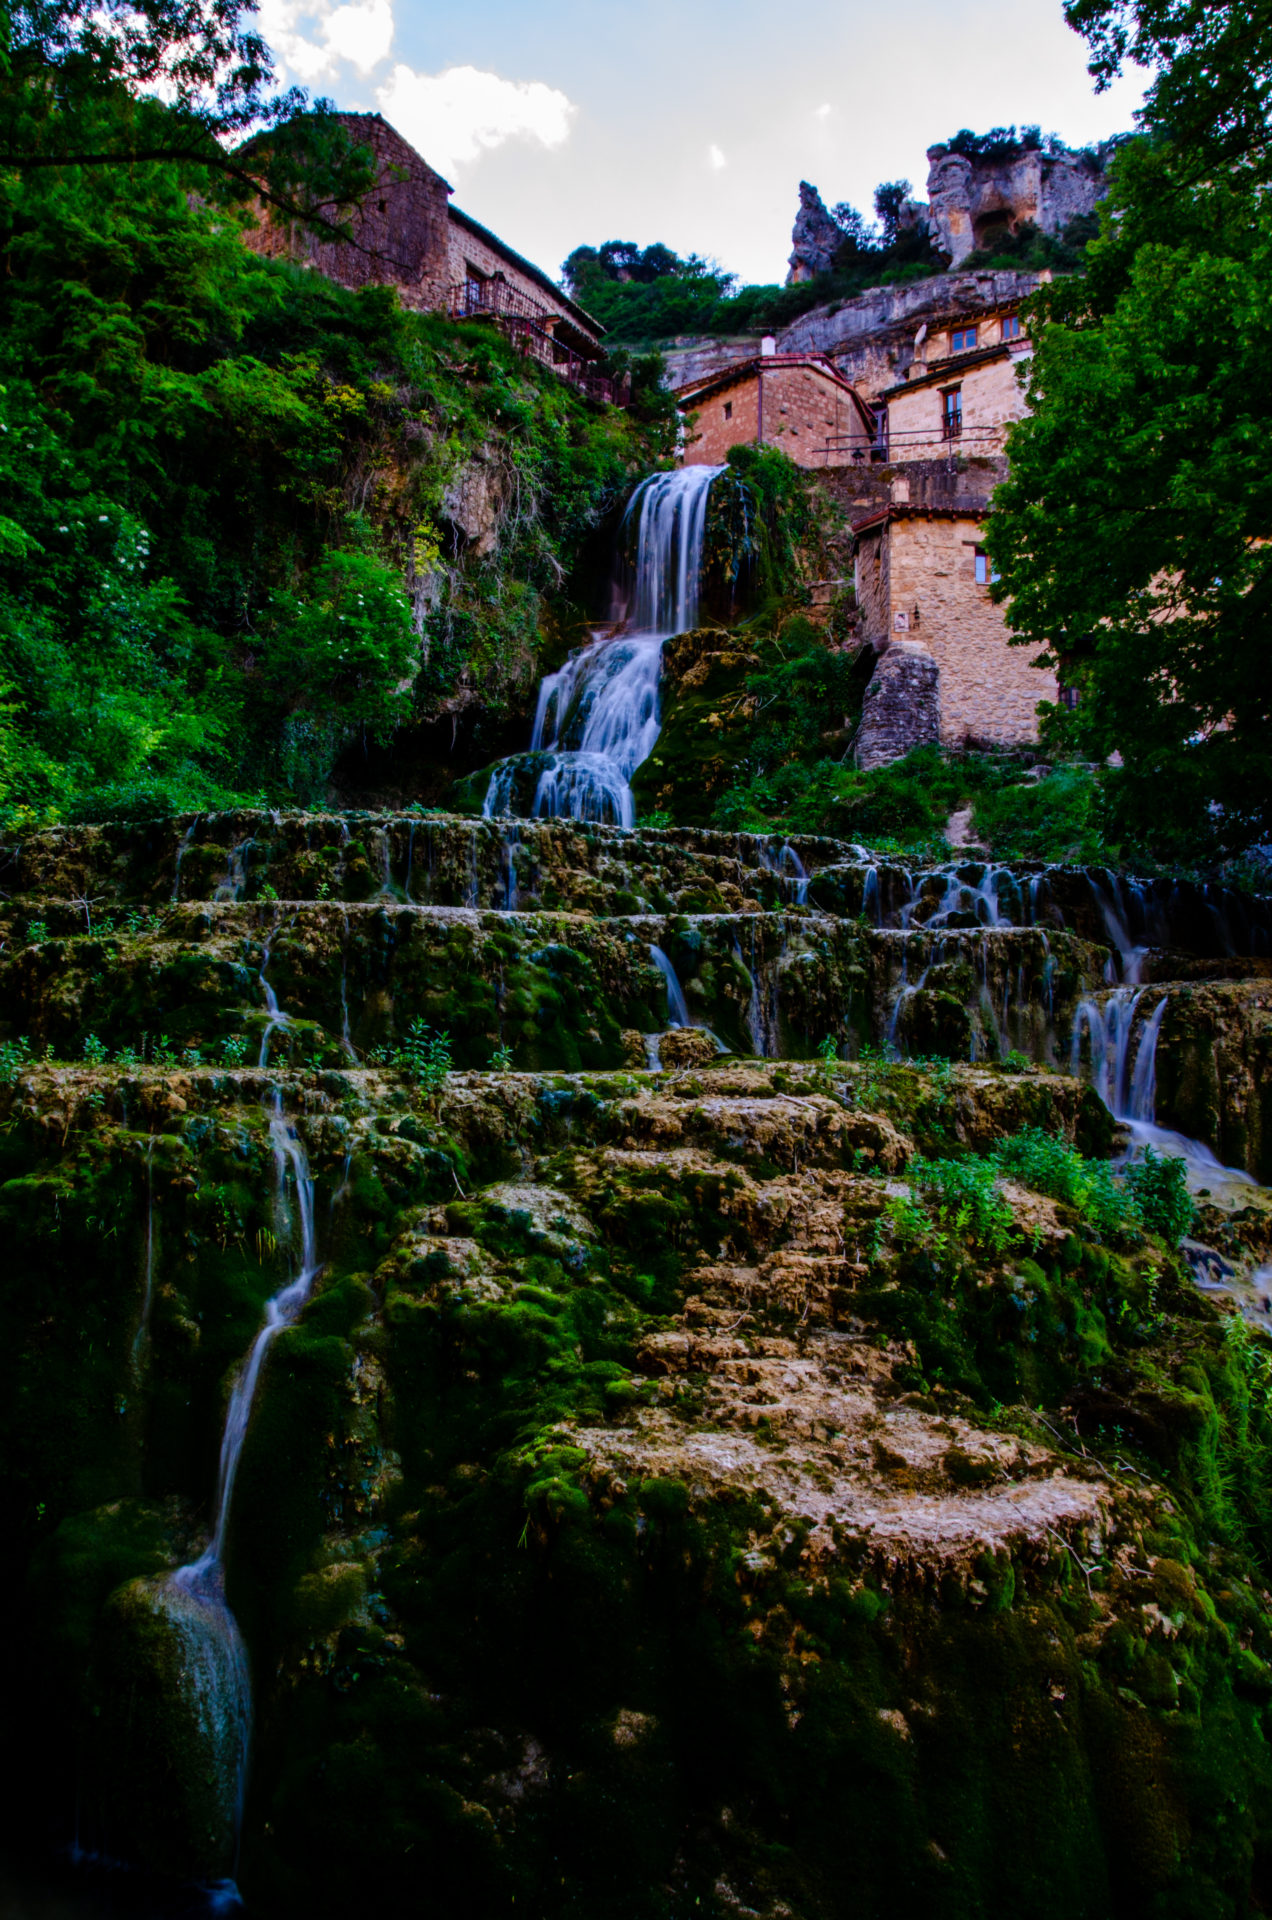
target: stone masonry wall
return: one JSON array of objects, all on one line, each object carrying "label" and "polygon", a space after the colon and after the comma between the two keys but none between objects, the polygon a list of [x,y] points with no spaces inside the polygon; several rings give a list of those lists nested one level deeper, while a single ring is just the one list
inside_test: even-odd
[{"label": "stone masonry wall", "polygon": [[[787,367],[771,362],[763,371],[763,437],[765,444],[778,447],[799,465],[820,468],[826,464],[828,440],[837,439],[830,458],[844,461],[851,457],[851,447],[866,448],[868,437],[859,412],[850,396],[835,382],[811,367]],[[689,430],[684,457],[686,464],[720,464],[732,445],[756,441],[760,429],[757,379],[753,372],[748,378],[707,396],[695,409],[698,424]]]},{"label": "stone masonry wall", "polygon": [[958,443],[968,454],[993,455],[1003,452],[1006,426],[1024,415],[1026,408],[1016,372],[1027,353],[959,368],[956,364],[943,372],[940,378],[889,396],[889,457],[898,462],[911,458],[929,460],[949,443],[942,440],[943,388],[958,385],[962,391],[963,432]]},{"label": "stone masonry wall", "polygon": [[[953,746],[968,740],[1010,745],[1026,744],[1038,739],[1037,702],[1057,698],[1055,675],[1032,667],[1029,649],[1010,647],[1004,612],[990,599],[989,588],[975,580],[975,553],[983,533],[983,519],[927,516],[920,513],[893,519],[888,528],[889,637],[920,641],[939,664],[942,740]],[[905,615],[906,627],[897,628],[897,615]]]},{"label": "stone masonry wall", "polygon": [[448,276],[451,287],[461,286],[468,276],[466,271],[471,267],[482,279],[501,274],[505,282],[551,318],[565,321],[574,329],[579,325],[561,299],[553,294],[537,280],[521,271],[508,256],[453,217],[449,223],[448,256]]},{"label": "stone masonry wall", "polygon": [[744,381],[739,381],[722,391],[714,392],[694,409],[697,422],[687,425],[684,453],[684,464],[722,465],[728,450],[732,445],[755,442],[758,432],[757,384],[753,375]]},{"label": "stone masonry wall", "polygon": [[243,235],[246,245],[267,257],[286,256],[310,263],[322,274],[348,287],[387,283],[398,287],[404,306],[430,310],[445,303],[448,284],[449,189],[444,179],[378,114],[340,116],[356,143],[371,147],[377,162],[377,180],[353,218],[351,241],[323,240],[300,227],[263,213],[259,226]]},{"label": "stone masonry wall", "polygon": [[863,638],[879,652],[888,644],[892,628],[891,593],[889,568],[891,549],[889,524],[883,523],[863,533],[858,539],[855,566],[855,590]]}]

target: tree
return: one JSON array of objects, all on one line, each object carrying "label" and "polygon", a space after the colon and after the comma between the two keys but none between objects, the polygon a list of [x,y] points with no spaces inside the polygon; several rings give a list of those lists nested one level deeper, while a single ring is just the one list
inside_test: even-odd
[{"label": "tree", "polygon": [[[1231,17],[1203,35],[1199,8],[1172,5],[1110,6],[1071,0],[1069,16],[1090,31],[1097,74],[1125,55],[1161,62],[1140,136],[1116,154],[1099,237],[1088,250],[1086,273],[1043,290],[1034,303],[1029,415],[1010,436],[1011,479],[998,491],[988,540],[1015,635],[1056,668],[1078,704],[1045,716],[1050,737],[1096,759],[1120,758],[1106,780],[1112,823],[1168,858],[1231,851],[1272,835],[1272,765],[1266,746],[1272,711],[1272,483],[1266,453],[1272,415],[1266,371],[1272,346],[1272,209],[1253,176],[1263,162],[1255,139],[1225,161],[1219,157],[1237,124],[1230,105],[1249,85],[1233,69],[1239,44],[1251,53],[1235,8],[1206,8]],[[1201,39],[1215,56],[1223,65],[1205,66]]]},{"label": "tree", "polygon": [[257,0],[23,0],[5,7],[0,0],[0,169],[15,172],[167,162],[200,168],[212,190],[240,199],[257,196],[328,231],[337,231],[372,178],[371,155],[356,147],[328,101],[309,109],[303,90],[273,91],[272,56],[254,25]]},{"label": "tree", "polygon": [[1254,181],[1267,181],[1272,163],[1272,0],[1064,0],[1067,22],[1087,38],[1091,53],[1089,67],[1099,91],[1108,87],[1127,61],[1156,71],[1141,118],[1143,124],[1169,140],[1175,177],[1187,181],[1203,181],[1217,166],[1247,175]]}]

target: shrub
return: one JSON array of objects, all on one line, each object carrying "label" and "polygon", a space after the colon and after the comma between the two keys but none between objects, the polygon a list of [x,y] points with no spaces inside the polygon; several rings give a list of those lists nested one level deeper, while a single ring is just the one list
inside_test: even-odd
[{"label": "shrub", "polygon": [[13,1085],[32,1058],[31,1042],[23,1035],[13,1039],[0,1041],[0,1085]]},{"label": "shrub", "polygon": [[82,1050],[84,1060],[90,1065],[97,1066],[105,1064],[109,1056],[109,1051],[105,1044],[94,1034],[90,1033],[84,1040]]},{"label": "shrub", "polygon": [[1195,1218],[1195,1207],[1187,1189],[1187,1171],[1185,1161],[1175,1156],[1159,1156],[1148,1146],[1142,1160],[1134,1161],[1127,1167],[1125,1176],[1130,1195],[1137,1206],[1147,1230],[1160,1235],[1172,1248],[1191,1231]]},{"label": "shrub", "polygon": [[1031,1126],[996,1143],[993,1157],[999,1168],[1039,1193],[1065,1203],[1081,1212],[1100,1236],[1124,1236],[1136,1233],[1142,1223],[1141,1211],[1135,1196],[1119,1183],[1109,1162],[1088,1160],[1063,1139]]},{"label": "shrub", "polygon": [[407,1036],[395,1053],[393,1064],[428,1093],[436,1092],[443,1086],[451,1067],[450,1034],[445,1030],[433,1031],[424,1021],[417,1019],[412,1025]]},{"label": "shrub", "polygon": [[1006,1248],[1013,1224],[1012,1210],[999,1189],[1000,1169],[993,1159],[973,1155],[961,1159],[913,1160],[909,1168],[909,1179],[922,1190],[928,1206],[940,1224],[988,1253],[997,1254]]}]

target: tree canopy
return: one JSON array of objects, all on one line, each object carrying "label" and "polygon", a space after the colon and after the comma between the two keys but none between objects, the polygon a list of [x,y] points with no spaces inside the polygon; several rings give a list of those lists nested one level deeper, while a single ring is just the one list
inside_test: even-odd
[{"label": "tree canopy", "polygon": [[303,89],[276,90],[271,53],[256,27],[257,0],[24,0],[0,8],[0,168],[23,173],[74,166],[98,168],[159,162],[199,164],[206,176],[205,190],[232,200],[260,197],[327,230],[344,231],[354,203],[372,182],[371,155],[356,146],[328,101],[311,106]]},{"label": "tree canopy", "polygon": [[1159,64],[1140,138],[1122,148],[1112,167],[1112,190],[1083,275],[1043,290],[1036,302],[1029,416],[1011,431],[1011,479],[998,491],[988,539],[1013,629],[1055,666],[1077,704],[1047,716],[1052,737],[1095,759],[1115,758],[1107,788],[1114,822],[1168,859],[1235,850],[1272,834],[1272,764],[1266,750],[1272,707],[1272,492],[1267,451],[1272,415],[1266,371],[1272,334],[1272,212],[1257,177],[1264,166],[1264,135],[1253,121],[1234,147],[1235,103],[1262,99],[1252,68],[1251,9],[1163,4],[1105,5],[1072,0],[1068,16],[1091,35],[1093,72],[1108,77],[1127,56]]}]

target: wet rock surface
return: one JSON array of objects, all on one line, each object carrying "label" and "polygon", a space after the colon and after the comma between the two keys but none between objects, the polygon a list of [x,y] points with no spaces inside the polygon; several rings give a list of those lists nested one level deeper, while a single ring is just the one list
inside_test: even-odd
[{"label": "wet rock surface", "polygon": [[[243,817],[45,834],[10,850],[1,957],[0,1220],[8,1706],[39,1810],[80,1808],[80,1842],[182,1877],[235,1871],[254,1913],[405,1911],[619,1915],[1124,1914],[1255,1912],[1272,1826],[1272,1408],[1255,1273],[1271,1249],[1261,1191],[1202,1209],[1182,1253],[1153,1231],[993,1168],[1004,1143],[1042,1137],[1089,1176],[1118,1144],[1114,1118],[1090,1085],[1092,1032],[1157,1036],[1162,1099],[1258,1156],[1263,980],[1120,977],[1171,955],[1236,971],[1264,934],[1259,902],[1187,900],[1064,869],[1010,875],[976,863],[913,874],[836,843],[449,820]],[[319,1258],[311,1294],[268,1349],[245,1435],[225,1545],[225,1594],[250,1660],[254,1739],[236,1860],[222,1682],[153,1599],[207,1541],[227,1399],[266,1307],[294,1270],[304,1222]],[[450,1031],[454,1065],[430,1078],[393,1062],[415,1019]],[[691,1021],[674,1027],[655,946],[672,968]]]}]

